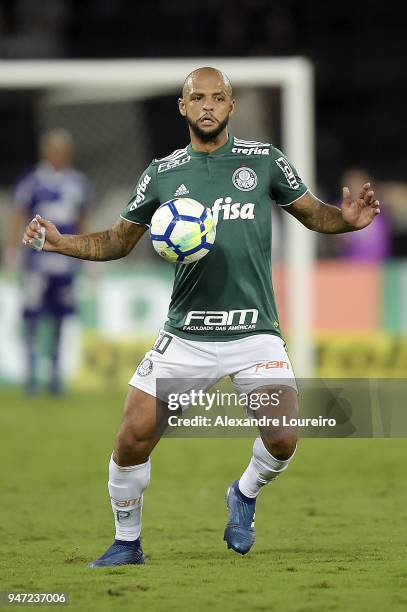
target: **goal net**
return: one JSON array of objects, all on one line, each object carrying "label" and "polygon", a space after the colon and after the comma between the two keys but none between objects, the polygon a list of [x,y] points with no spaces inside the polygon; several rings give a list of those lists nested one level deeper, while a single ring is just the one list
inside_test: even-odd
[{"label": "goal net", "polygon": [[[97,195],[90,222],[91,230],[108,228],[122,210],[139,175],[153,157],[164,156],[176,148],[185,146],[187,139],[185,126],[178,116],[176,102],[184,78],[191,70],[203,65],[214,65],[227,73],[234,87],[238,106],[230,128],[239,138],[271,142],[283,150],[297,167],[305,182],[312,188],[315,182],[313,76],[312,65],[303,58],[277,59],[266,58],[240,59],[192,58],[194,59],[104,61],[0,62],[0,98],[4,117],[17,117],[16,108],[23,106],[25,121],[16,121],[0,183],[2,219],[7,219],[10,209],[11,181],[36,159],[36,144],[41,133],[56,126],[65,127],[74,137],[77,166],[90,177]],[[80,288],[82,326],[108,344],[111,349],[86,356],[88,360],[103,360],[99,370],[108,376],[128,359],[130,372],[134,369],[133,352],[111,348],[115,342],[141,338],[147,347],[165,316],[172,273],[171,266],[156,259],[146,237],[129,260],[97,266],[97,281],[89,281],[84,273]],[[281,266],[276,267],[275,290],[283,312],[283,326],[297,374],[305,377],[313,374],[312,308],[311,273],[314,256],[314,236],[286,213],[276,218],[274,239],[276,257],[281,250]],[[7,338],[0,354],[0,379],[20,377],[19,368],[6,371],[10,347],[16,340],[18,289],[3,273],[2,309],[3,315],[2,338]],[[70,370],[77,361],[74,350],[63,351]],[[2,229],[4,242],[7,222]]]}]

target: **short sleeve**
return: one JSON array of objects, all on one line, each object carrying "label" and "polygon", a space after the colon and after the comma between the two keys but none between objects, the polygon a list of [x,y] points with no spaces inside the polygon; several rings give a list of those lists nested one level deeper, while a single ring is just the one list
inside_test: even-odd
[{"label": "short sleeve", "polygon": [[131,222],[149,226],[153,215],[160,203],[158,195],[157,184],[156,169],[152,162],[141,176],[138,182],[126,209],[122,212],[121,217]]},{"label": "short sleeve", "polygon": [[308,187],[304,183],[298,174],[296,169],[280,150],[274,148],[274,154],[272,159],[271,178],[271,195],[278,205],[283,207],[288,206],[293,203],[301,197],[308,191]]}]

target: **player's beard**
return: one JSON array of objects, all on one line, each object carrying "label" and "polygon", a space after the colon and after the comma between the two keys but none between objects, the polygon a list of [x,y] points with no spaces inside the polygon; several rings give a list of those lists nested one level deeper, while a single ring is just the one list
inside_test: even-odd
[{"label": "player's beard", "polygon": [[203,129],[199,126],[198,122],[194,121],[186,114],[186,119],[190,127],[193,132],[201,141],[205,142],[209,142],[214,141],[227,126],[229,121],[229,115],[222,121],[217,123],[217,124],[213,129],[208,131]]}]

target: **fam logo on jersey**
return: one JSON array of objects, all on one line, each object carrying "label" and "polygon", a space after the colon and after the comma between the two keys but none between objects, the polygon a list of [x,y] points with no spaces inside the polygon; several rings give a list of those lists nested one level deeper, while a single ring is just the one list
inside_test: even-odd
[{"label": "fam logo on jersey", "polygon": [[129,208],[129,212],[135,210],[140,203],[144,201],[145,197],[145,193],[148,186],[151,180],[151,175],[146,174],[143,178],[139,183],[136,189],[136,196]]},{"label": "fam logo on jersey", "polygon": [[257,309],[234,309],[227,311],[202,311],[194,310],[187,313],[183,327],[184,331],[231,331],[252,330],[256,329],[259,313]]},{"label": "fam logo on jersey", "polygon": [[257,185],[257,176],[255,172],[251,168],[245,167],[240,167],[233,173],[232,180],[233,183],[236,188],[242,191],[250,191],[254,189]]},{"label": "fam logo on jersey", "polygon": [[290,187],[294,189],[299,189],[299,184],[293,170],[286,159],[284,157],[280,157],[275,160],[276,163],[282,171]]},{"label": "fam logo on jersey", "polygon": [[145,358],[139,365],[137,369],[137,374],[142,377],[148,376],[152,371],[153,369],[153,361],[149,358]]}]

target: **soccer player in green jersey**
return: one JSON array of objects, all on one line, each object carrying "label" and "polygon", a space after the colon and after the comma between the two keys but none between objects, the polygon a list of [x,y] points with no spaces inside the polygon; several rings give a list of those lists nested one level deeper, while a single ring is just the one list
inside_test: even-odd
[{"label": "soccer player in green jersey", "polygon": [[[194,264],[176,266],[174,287],[166,323],[152,350],[148,352],[131,379],[122,422],[109,466],[109,490],[116,528],[115,543],[91,567],[144,563],[144,557],[140,542],[142,500],[150,479],[150,454],[161,437],[156,423],[165,422],[167,408],[158,391],[157,381],[179,379],[183,386],[178,392],[195,390],[199,378],[215,381],[229,374],[238,390],[251,395],[260,389],[271,398],[278,389],[283,391],[273,415],[290,419],[298,415],[297,391],[291,365],[281,338],[271,279],[271,208],[273,200],[311,230],[334,234],[362,229],[371,223],[380,210],[369,183],[364,184],[354,199],[344,186],[342,208],[323,203],[310,192],[284,154],[269,143],[240,140],[228,133],[228,122],[235,109],[231,84],[223,73],[213,68],[198,68],[186,77],[178,109],[189,125],[190,144],[162,159],[153,160],[141,177],[127,207],[111,229],[87,235],[61,235],[52,222],[37,216],[26,228],[23,239],[25,245],[39,238],[40,227],[46,228],[43,249],[82,259],[104,261],[124,257],[132,250],[146,230],[157,207],[170,199],[187,196],[210,206],[217,221],[217,237],[213,250]],[[253,454],[243,475],[227,489],[229,518],[223,535],[228,547],[241,554],[247,554],[254,542],[254,515],[256,500],[259,490],[286,469],[296,449],[296,432],[293,427],[261,427],[253,446]]]}]

